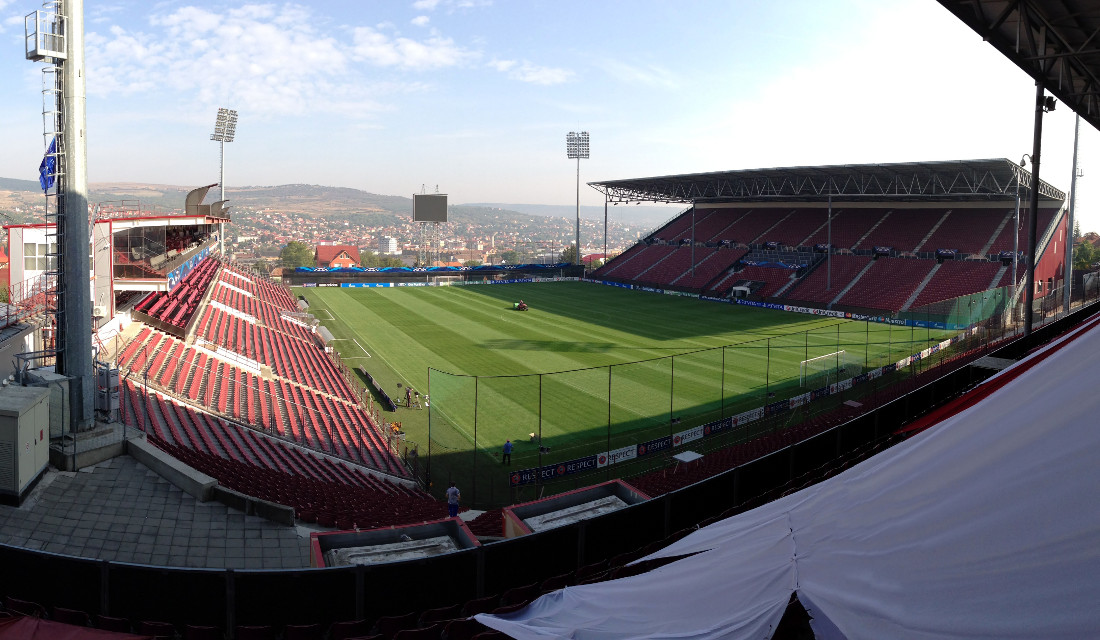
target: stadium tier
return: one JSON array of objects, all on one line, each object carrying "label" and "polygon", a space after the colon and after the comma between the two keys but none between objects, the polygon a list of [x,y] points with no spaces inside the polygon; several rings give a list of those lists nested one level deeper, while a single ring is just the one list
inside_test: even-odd
[{"label": "stadium tier", "polygon": [[[241,424],[314,450],[402,478],[410,475],[370,418],[340,370],[321,349],[308,326],[295,316],[298,306],[287,290],[208,257],[169,294],[153,294],[139,305],[147,315],[181,329],[190,321],[173,310],[178,306],[199,317],[190,335],[170,335],[147,325],[120,351],[117,361],[131,393],[136,383],[174,399],[158,409],[162,421],[172,407],[186,406],[192,417],[187,424],[217,422],[247,431]],[[201,454],[234,458],[224,438],[191,440],[179,437],[181,425],[172,435],[158,434],[161,441],[180,447],[182,442],[207,443],[206,447],[194,447]],[[127,423],[141,427],[142,406],[132,406]],[[152,425],[171,427],[181,423],[169,419]],[[201,305],[210,290],[209,302]],[[216,451],[208,443],[220,444]]]},{"label": "stadium tier", "polygon": [[[1012,277],[1001,272],[1000,253],[1014,248],[1014,208],[1009,206],[856,206],[834,203],[831,225],[826,207],[759,205],[707,206],[688,210],[593,273],[591,277],[726,297],[738,283],[748,286],[750,299],[797,302],[822,307],[837,305],[895,313],[948,298],[975,293],[1011,283]],[[1039,209],[1039,233],[1049,232],[1058,208]],[[823,249],[831,237],[834,255],[831,273],[825,265]],[[1021,212],[1019,246],[1026,246],[1027,213]],[[789,274],[767,267],[803,266],[792,283]],[[913,258],[907,262],[871,263],[900,257]],[[832,287],[824,288],[830,277]],[[947,264],[964,261],[967,265]]]},{"label": "stadium tier", "polygon": [[155,393],[143,393],[131,380],[123,383],[123,417],[128,424],[145,430],[154,445],[191,466],[215,478],[227,487],[251,496],[294,507],[296,516],[306,522],[318,522],[324,526],[374,528],[445,517],[445,506],[424,492],[368,473],[360,469],[226,421]]}]

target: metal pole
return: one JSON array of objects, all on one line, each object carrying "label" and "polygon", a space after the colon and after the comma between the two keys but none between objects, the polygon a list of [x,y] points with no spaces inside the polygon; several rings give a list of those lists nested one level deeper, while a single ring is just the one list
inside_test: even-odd
[{"label": "metal pole", "polygon": [[606,265],[607,257],[607,249],[608,227],[608,204],[607,195],[605,192],[604,220],[604,232],[603,255],[603,261]]},{"label": "metal pole", "polygon": [[1033,139],[1031,188],[1029,196],[1029,208],[1028,263],[1027,267],[1024,335],[1030,335],[1032,328],[1032,310],[1034,299],[1036,261],[1037,225],[1041,153],[1041,140],[1044,106],[1044,88],[1042,82],[1036,82],[1036,95]]},{"label": "metal pole", "polygon": [[[219,200],[224,202],[225,198],[224,181],[224,146],[225,142],[223,138],[220,142],[220,168],[219,179],[220,195]],[[224,258],[225,254],[224,245],[224,223],[219,221],[219,255]]]},{"label": "metal pole", "polygon": [[692,237],[691,242],[691,274],[694,279],[695,273],[695,244],[696,238],[695,234],[696,216],[696,209],[694,200],[693,199],[692,208],[692,222],[691,233]]},{"label": "metal pole", "polygon": [[58,218],[60,247],[59,312],[61,335],[58,358],[58,372],[69,378],[70,432],[89,430],[94,425],[93,412],[94,388],[92,357],[92,329],[88,275],[90,271],[89,256],[89,227],[87,165],[86,94],[84,47],[84,0],[64,0],[63,5],[68,22],[66,37],[67,59],[61,63],[63,80],[62,111],[62,132],[63,158],[59,194],[61,214]]},{"label": "metal pole", "polygon": [[670,373],[670,423],[669,421],[670,429],[670,436],[672,432],[674,416],[674,392],[675,366],[675,356],[671,356]]},{"label": "metal pole", "polygon": [[[612,405],[612,369],[613,365],[608,365],[608,395],[607,412],[608,416],[607,423],[607,451],[609,456],[611,449],[612,415],[611,411]],[[606,477],[610,478],[610,460],[608,460],[608,476]]]},{"label": "metal pole", "polygon": [[542,461],[543,447],[541,438],[542,434],[542,405],[543,399],[542,384],[543,374],[539,374],[539,401],[538,424],[538,467],[536,473],[536,486],[541,485],[542,479],[541,470],[542,472]]},{"label": "metal pole", "polygon": [[471,503],[477,500],[476,484],[477,472],[477,461],[478,455],[477,432],[479,377],[475,377],[474,419],[473,422],[474,442],[473,451],[473,471],[471,484],[472,486],[472,498]]},{"label": "metal pole", "polygon": [[770,384],[769,380],[770,372],[770,339],[768,337],[766,345],[766,373],[765,377],[766,389],[765,388],[766,393],[765,402],[767,403],[768,394],[770,393]]},{"label": "metal pole", "polygon": [[724,418],[724,395],[725,365],[725,354],[726,348],[724,345],[722,348],[721,374],[720,391],[720,418]]},{"label": "metal pole", "polygon": [[1016,192],[1015,215],[1014,243],[1012,269],[1013,294],[1015,294],[1015,290],[1017,286],[1018,260],[1019,248],[1019,225],[1020,205],[1019,182],[1019,176],[1017,176]]},{"label": "metal pole", "polygon": [[828,211],[827,224],[828,228],[827,235],[827,244],[826,248],[827,254],[827,282],[826,289],[827,291],[831,290],[831,257],[832,253],[831,238],[832,203],[830,190],[828,197]]},{"label": "metal pole", "polygon": [[1066,241],[1066,254],[1064,268],[1064,312],[1069,313],[1072,292],[1074,233],[1075,200],[1078,169],[1077,164],[1080,121],[1080,116],[1076,115],[1073,155],[1073,164],[1069,202],[1069,218],[1067,222]]},{"label": "metal pole", "polygon": [[576,233],[575,237],[576,247],[576,253],[575,264],[580,266],[580,229],[579,206],[579,179],[580,157],[577,157],[577,188],[576,223]]}]

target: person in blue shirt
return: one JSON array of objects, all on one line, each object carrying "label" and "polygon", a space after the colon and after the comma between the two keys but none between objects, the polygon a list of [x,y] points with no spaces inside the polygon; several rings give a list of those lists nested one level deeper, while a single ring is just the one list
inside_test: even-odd
[{"label": "person in blue shirt", "polygon": [[502,454],[502,464],[511,464],[511,454],[513,450],[513,445],[510,440],[506,440],[506,442],[503,447]]},{"label": "person in blue shirt", "polygon": [[459,508],[460,492],[457,488],[455,483],[451,482],[449,487],[446,492],[449,517],[453,517],[457,516]]}]

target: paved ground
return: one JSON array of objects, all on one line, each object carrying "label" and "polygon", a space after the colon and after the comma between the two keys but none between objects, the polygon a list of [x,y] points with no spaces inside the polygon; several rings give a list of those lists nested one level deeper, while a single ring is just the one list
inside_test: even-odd
[{"label": "paved ground", "polygon": [[217,502],[200,503],[129,456],[121,456],[76,472],[61,472],[51,469],[20,508],[0,505],[0,543],[90,558],[166,566],[254,569],[308,568],[309,529],[281,525],[231,509]]}]

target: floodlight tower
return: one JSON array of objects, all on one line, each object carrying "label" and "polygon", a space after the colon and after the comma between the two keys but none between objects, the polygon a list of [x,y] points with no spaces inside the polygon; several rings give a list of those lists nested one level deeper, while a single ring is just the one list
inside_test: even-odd
[{"label": "floodlight tower", "polygon": [[[84,53],[84,0],[45,0],[42,9],[25,17],[25,53],[28,60],[47,63],[43,73],[43,118],[46,152],[40,167],[40,182],[46,197],[47,240],[57,248],[48,256],[52,266],[46,272],[47,287],[46,298],[54,298],[53,319],[56,332],[53,343],[42,351],[17,355],[27,361],[55,358],[57,372],[68,379],[68,426],[71,433],[87,430],[94,426],[94,381],[93,377],[91,303],[89,293],[90,245],[87,175],[85,62]],[[49,205],[51,199],[54,203],[52,214]]]},{"label": "floodlight tower", "polygon": [[580,249],[580,229],[579,206],[579,172],[581,159],[589,159],[589,134],[586,130],[581,132],[567,132],[567,159],[577,159],[577,206],[575,238],[576,245],[575,264],[579,265],[581,262]]},{"label": "floodlight tower", "polygon": [[[238,116],[237,111],[225,108],[218,108],[214,132],[209,139],[219,142],[220,150],[220,173],[219,177],[220,201],[225,202],[224,179],[224,146],[226,142],[233,142],[235,135],[235,130]],[[219,223],[219,252],[224,258],[224,223]]]}]

